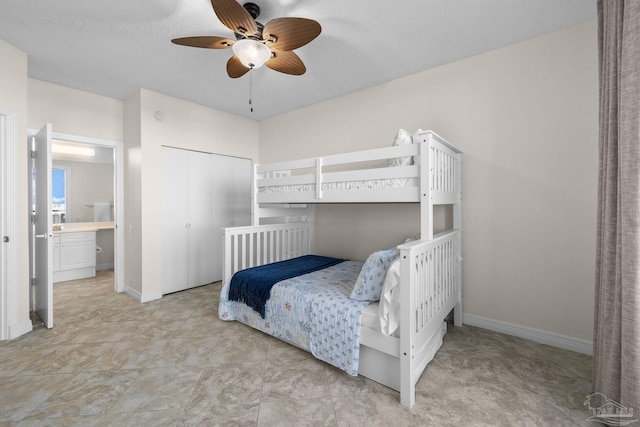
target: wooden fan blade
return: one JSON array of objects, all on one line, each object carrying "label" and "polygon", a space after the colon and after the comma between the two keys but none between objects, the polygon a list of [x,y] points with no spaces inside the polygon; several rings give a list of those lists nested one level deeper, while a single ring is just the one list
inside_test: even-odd
[{"label": "wooden fan blade", "polygon": [[303,75],[306,71],[306,67],[300,58],[292,51],[278,51],[272,50],[273,57],[265,63],[266,66],[273,70],[284,73],[294,75]]},{"label": "wooden fan blade", "polygon": [[223,24],[234,32],[237,33],[249,35],[253,35],[259,31],[257,24],[249,12],[235,0],[211,0],[212,6],[216,15]]},{"label": "wooden fan blade", "polygon": [[178,38],[171,40],[173,44],[188,46],[193,47],[215,49],[225,49],[233,45],[234,41],[230,39],[221,37],[213,36],[196,36],[192,37],[188,37]]},{"label": "wooden fan blade", "polygon": [[243,64],[238,57],[234,55],[229,60],[227,63],[227,72],[230,78],[237,78],[242,76],[247,73],[250,69]]},{"label": "wooden fan blade", "polygon": [[265,26],[263,30],[263,39],[268,40],[273,37],[276,40],[270,46],[280,51],[290,51],[305,45],[311,41],[319,35],[321,31],[321,27],[319,23],[313,20],[304,18],[285,17],[271,20]]}]

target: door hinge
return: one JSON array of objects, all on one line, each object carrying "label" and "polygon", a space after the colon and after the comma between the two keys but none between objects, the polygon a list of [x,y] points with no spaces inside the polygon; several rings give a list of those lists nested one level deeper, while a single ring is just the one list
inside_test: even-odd
[{"label": "door hinge", "polygon": [[31,217],[31,223],[34,224],[36,223],[36,214],[32,214]]},{"label": "door hinge", "polygon": [[31,150],[30,154],[32,159],[36,158],[36,152],[35,150]]},{"label": "door hinge", "polygon": [[7,243],[7,242],[11,241],[10,240],[9,236],[3,236],[3,242]]}]

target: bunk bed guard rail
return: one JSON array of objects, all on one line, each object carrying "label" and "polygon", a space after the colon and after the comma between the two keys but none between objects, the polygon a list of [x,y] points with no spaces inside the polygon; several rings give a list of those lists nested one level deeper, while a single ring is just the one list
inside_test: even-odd
[{"label": "bunk bed guard rail", "polygon": [[462,230],[457,229],[441,233],[429,241],[421,240],[398,246],[400,253],[401,280],[400,285],[401,310],[400,325],[400,364],[401,376],[404,380],[401,384],[401,403],[408,407],[414,406],[415,398],[415,385],[429,362],[433,357],[437,348],[432,347],[432,338],[443,325],[442,321],[455,307],[456,325],[461,326],[462,292]]},{"label": "bunk bed guard rail", "polygon": [[297,223],[290,223],[240,227],[224,228],[223,233],[224,248],[223,253],[223,281],[229,280],[234,273],[240,270],[310,254],[311,250],[311,222],[299,222]]},{"label": "bunk bed guard rail", "polygon": [[[460,204],[462,189],[462,151],[431,130],[419,133],[416,143],[298,160],[254,165],[252,196],[252,225],[263,223],[262,219],[270,216],[268,209],[274,203],[304,204],[325,203],[385,203],[420,202],[423,206],[421,230],[432,230],[431,213],[433,205],[448,204]],[[394,162],[391,159],[408,159],[412,162]]]}]

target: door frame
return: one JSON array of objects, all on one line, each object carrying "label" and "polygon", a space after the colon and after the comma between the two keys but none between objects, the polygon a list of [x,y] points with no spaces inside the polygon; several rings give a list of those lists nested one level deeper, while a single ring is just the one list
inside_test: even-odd
[{"label": "door frame", "polygon": [[[124,146],[123,142],[98,138],[88,137],[52,131],[52,140],[56,139],[93,145],[110,148],[114,148],[114,222],[115,226],[114,233],[114,272],[115,274],[114,287],[115,292],[122,292],[125,290],[124,267],[124,159]],[[28,129],[28,135],[30,136],[36,133],[38,130]]]},{"label": "door frame", "polygon": [[18,310],[17,255],[17,240],[16,201],[16,172],[17,126],[17,115],[14,111],[0,110],[0,235],[2,240],[6,235],[10,241],[6,242],[0,241],[0,340],[12,339],[20,335],[19,331],[13,331],[11,327],[18,324]]}]

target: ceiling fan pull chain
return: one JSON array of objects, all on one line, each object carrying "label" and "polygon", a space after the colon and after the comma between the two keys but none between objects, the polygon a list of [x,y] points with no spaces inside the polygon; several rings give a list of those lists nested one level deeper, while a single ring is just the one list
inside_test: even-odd
[{"label": "ceiling fan pull chain", "polygon": [[252,74],[253,68],[251,68],[249,72],[249,99],[250,111],[253,112],[252,95]]}]

